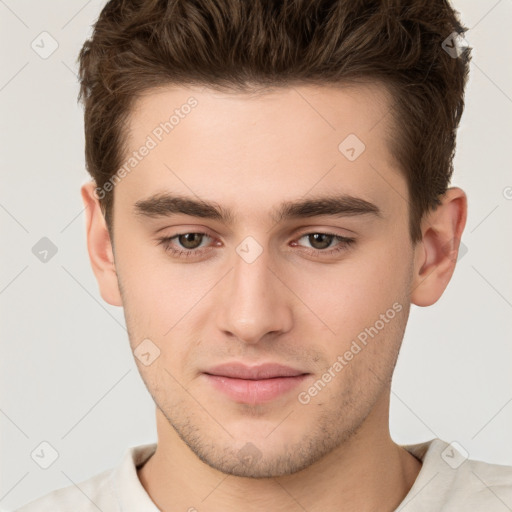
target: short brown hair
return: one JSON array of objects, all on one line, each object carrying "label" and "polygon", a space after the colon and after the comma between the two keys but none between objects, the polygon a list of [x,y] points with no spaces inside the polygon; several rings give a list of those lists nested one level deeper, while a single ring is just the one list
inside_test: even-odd
[{"label": "short brown hair", "polygon": [[[84,104],[86,166],[97,186],[102,188],[121,166],[125,153],[125,126],[133,103],[142,93],[167,84],[206,86],[213,89],[241,92],[298,84],[339,84],[362,81],[384,84],[391,94],[397,135],[390,143],[390,150],[408,182],[410,213],[410,235],[413,243],[421,239],[420,222],[425,212],[439,204],[439,197],[447,190],[452,174],[456,132],[464,107],[464,90],[468,74],[470,49],[462,48],[458,55],[450,55],[442,45],[451,36],[465,32],[456,12],[445,0],[109,0],[102,10],[90,39],[86,41],[79,55],[80,99]],[[99,200],[112,235],[113,190]]]}]

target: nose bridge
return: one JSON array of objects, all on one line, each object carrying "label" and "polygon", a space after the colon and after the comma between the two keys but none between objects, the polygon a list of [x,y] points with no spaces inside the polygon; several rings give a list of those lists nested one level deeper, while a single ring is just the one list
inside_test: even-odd
[{"label": "nose bridge", "polygon": [[219,328],[234,335],[247,343],[255,343],[269,332],[276,332],[289,330],[291,323],[291,314],[282,283],[278,280],[271,269],[272,265],[270,252],[249,236],[236,249],[236,253],[233,258],[233,271],[229,274],[225,291],[222,314],[218,317],[221,323]]}]

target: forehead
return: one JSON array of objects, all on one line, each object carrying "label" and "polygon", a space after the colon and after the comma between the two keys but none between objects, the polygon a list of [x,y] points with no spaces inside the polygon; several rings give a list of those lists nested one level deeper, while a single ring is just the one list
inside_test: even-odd
[{"label": "forehead", "polygon": [[148,91],[136,101],[130,114],[126,139],[128,149],[124,163],[144,146],[150,147],[143,158],[139,157],[128,177],[117,187],[126,189],[132,204],[144,196],[172,189],[188,195],[196,195],[204,199],[219,200],[220,194],[234,207],[244,194],[248,200],[265,195],[269,204],[294,199],[314,190],[315,194],[334,191],[365,197],[370,200],[381,194],[385,181],[401,179],[389,149],[389,142],[393,135],[390,112],[390,97],[383,85],[366,85],[320,86],[303,85],[250,93],[221,92],[204,87],[165,87]]},{"label": "forehead", "polygon": [[318,132],[319,137],[336,131],[340,137],[347,130],[363,137],[380,125],[374,136],[382,135],[385,128],[389,129],[391,101],[390,91],[383,84],[366,82],[359,84],[315,85],[303,85],[276,87],[271,89],[257,89],[251,92],[223,92],[203,86],[164,86],[146,91],[134,101],[129,118],[130,135],[134,138],[157,127],[153,122],[164,123],[170,119],[173,131],[192,112],[196,121],[194,128],[198,138],[202,122],[204,130],[210,128],[235,130],[241,127],[245,128],[237,134],[237,138],[248,137],[259,131],[279,132],[284,137],[289,133],[292,137],[300,129]]}]

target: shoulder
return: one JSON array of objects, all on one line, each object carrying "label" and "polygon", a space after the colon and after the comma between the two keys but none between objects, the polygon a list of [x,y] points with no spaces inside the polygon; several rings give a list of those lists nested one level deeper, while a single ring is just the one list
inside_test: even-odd
[{"label": "shoulder", "polygon": [[68,511],[72,510],[76,512],[98,512],[98,509],[103,510],[114,510],[113,506],[116,502],[111,483],[113,469],[109,469],[77,484],[73,484],[53,491],[37,499],[32,501],[18,509],[14,512],[53,512]]},{"label": "shoulder", "polygon": [[428,442],[415,445],[403,446],[422,461],[422,467],[414,484],[403,503],[402,507],[408,502],[415,503],[417,510],[432,510],[438,508],[448,512],[463,510],[483,510],[490,512],[506,510],[512,507],[512,467],[489,463],[471,459],[465,449],[456,442],[448,443],[439,439],[435,439]]},{"label": "shoulder", "polygon": [[466,460],[455,474],[452,485],[454,493],[462,504],[485,507],[483,509],[487,511],[509,510],[512,505],[512,467],[494,464],[473,460]]},{"label": "shoulder", "polygon": [[125,510],[130,506],[137,510],[147,510],[158,511],[138,479],[137,468],[148,460],[156,450],[156,442],[143,445],[133,446],[126,449],[119,464],[77,484],[73,484],[54,491],[19,508],[14,512],[88,512],[117,512],[121,510]]}]

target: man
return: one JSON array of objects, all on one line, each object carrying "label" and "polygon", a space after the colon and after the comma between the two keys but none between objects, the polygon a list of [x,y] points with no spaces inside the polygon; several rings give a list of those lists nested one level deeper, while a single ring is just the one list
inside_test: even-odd
[{"label": "man", "polygon": [[93,180],[83,186],[89,256],[104,301],[124,308],[130,344],[144,381],[155,402],[158,443],[130,448],[120,465],[76,486],[58,490],[24,507],[20,511],[235,511],[242,510],[371,511],[503,510],[512,504],[512,469],[466,459],[456,447],[438,439],[411,446],[399,446],[391,439],[388,422],[391,380],[412,304],[429,307],[441,297],[453,273],[468,208],[463,190],[449,186],[456,131],[462,113],[470,50],[457,46],[462,29],[454,10],[443,0],[377,2],[233,0],[112,0],[106,5],[80,55],[81,96],[85,105],[86,161]]}]

